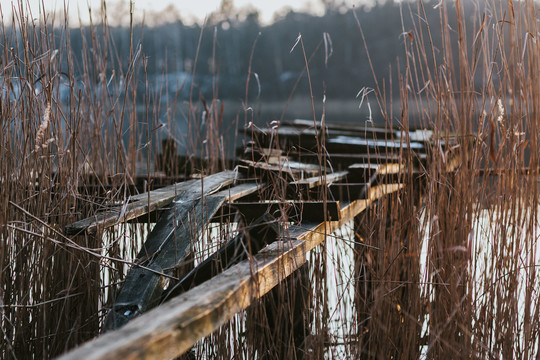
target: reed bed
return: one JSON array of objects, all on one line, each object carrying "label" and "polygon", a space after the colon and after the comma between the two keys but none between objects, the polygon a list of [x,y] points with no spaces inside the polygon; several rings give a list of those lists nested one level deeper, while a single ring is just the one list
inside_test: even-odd
[{"label": "reed bed", "polygon": [[[402,106],[400,122],[406,131],[409,123],[407,112],[415,107],[424,112],[420,122],[433,130],[436,140],[425,175],[425,189],[420,202],[413,200],[420,195],[411,190],[402,197],[399,211],[392,207],[391,225],[384,240],[399,248],[400,254],[392,257],[392,250],[385,252],[384,263],[375,273],[383,281],[379,288],[384,296],[373,299],[372,317],[387,306],[388,311],[369,340],[376,350],[373,354],[385,354],[403,358],[509,358],[530,359],[538,356],[539,305],[538,260],[538,148],[538,31],[537,4],[532,1],[443,2],[403,6],[403,18],[410,16],[411,28],[404,28],[404,70],[400,76]],[[430,24],[424,21],[427,6],[434,6],[440,12],[440,24]],[[455,150],[459,160],[454,172],[446,172],[450,156]],[[458,135],[456,144],[448,144],[447,134]],[[393,302],[389,292],[402,294]]]},{"label": "reed bed", "polygon": [[[403,54],[389,78],[400,83],[400,111],[386,106],[391,100],[384,83],[378,83],[374,93],[386,126],[400,126],[405,134],[413,121],[431,129],[435,140],[421,183],[414,183],[412,172],[403,176],[411,184],[403,191],[383,199],[342,231],[328,235],[327,243],[311,253],[308,263],[256,305],[239,314],[211,336],[201,340],[184,358],[393,358],[398,359],[503,358],[531,359],[540,357],[539,210],[539,153],[540,75],[538,7],[534,1],[402,2]],[[152,224],[127,224],[90,236],[64,237],[63,226],[99,211],[106,204],[125,201],[133,193],[137,175],[146,175],[145,189],[152,189],[153,159],[164,133],[204,161],[191,161],[189,172],[213,173],[227,167],[223,109],[217,81],[210,100],[197,96],[192,86],[180,89],[189,92],[188,112],[182,115],[188,126],[185,138],[175,133],[176,103],[161,104],[159,91],[148,86],[145,55],[131,30],[130,59],[119,59],[106,17],[81,29],[83,45],[80,55],[70,46],[70,22],[50,17],[34,20],[21,4],[13,16],[0,24],[0,232],[0,305],[2,337],[0,352],[1,358],[51,358],[98,335],[117,291]],[[191,267],[242,227],[235,222],[210,231],[186,266]],[[265,198],[284,199],[284,179],[277,177]],[[440,12],[440,23],[431,25],[424,20],[427,5]],[[249,69],[243,112],[246,127],[253,123],[253,113],[248,110]],[[304,59],[308,77],[309,61],[302,42],[295,52]],[[327,162],[322,133],[318,160],[321,166]],[[403,150],[402,158],[411,165],[414,160]],[[360,37],[366,31],[358,22]],[[313,106],[313,120],[320,119]]]}]

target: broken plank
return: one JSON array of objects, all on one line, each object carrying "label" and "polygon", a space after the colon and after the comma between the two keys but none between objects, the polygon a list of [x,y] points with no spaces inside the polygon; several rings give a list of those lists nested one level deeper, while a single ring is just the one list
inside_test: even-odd
[{"label": "broken plank", "polygon": [[[357,163],[365,163],[378,164],[390,162],[396,163],[402,161],[401,157],[397,154],[356,154],[336,153],[332,153],[327,155],[326,159],[335,167],[337,165],[348,166]],[[289,157],[296,159],[299,161],[308,161],[311,163],[317,163],[319,159],[319,154],[315,153],[297,151],[289,153]],[[427,156],[423,155],[424,159]]]},{"label": "broken plank", "polygon": [[[146,268],[133,267],[129,272],[112,308],[106,318],[105,325],[106,330],[116,329],[124,325],[134,318],[159,304],[162,295],[169,282],[169,277],[174,275],[174,269],[179,266],[190,251],[192,242],[199,238],[214,215],[226,200],[224,196],[209,196],[204,199],[199,199],[178,203],[162,215],[147,239],[136,260]],[[155,270],[150,271],[145,268]]]},{"label": "broken plank", "polygon": [[126,360],[143,358],[150,359],[175,358],[188,350],[201,338],[210,334],[240,311],[245,309],[305,263],[307,253],[326,239],[326,236],[351,220],[376,200],[401,188],[400,184],[373,186],[366,200],[357,200],[341,208],[341,221],[326,222],[294,226],[283,235],[291,235],[284,241],[275,241],[249,260],[245,260],[206,282],[139,317],[120,329],[97,338],[62,356],[60,360],[87,359],[121,359]]},{"label": "broken plank", "polygon": [[[390,138],[399,134],[399,130],[394,128],[389,128],[370,126],[359,126],[356,124],[351,124],[329,123],[325,123],[325,127],[332,134],[337,130],[358,136],[359,135],[365,137],[367,133],[369,137],[382,138]],[[313,120],[296,119],[291,122],[285,122],[282,124],[286,125],[300,127],[313,127],[314,123]],[[319,130],[321,127],[321,122],[317,120],[316,125]]]},{"label": "broken plank", "polygon": [[208,225],[211,219],[228,198],[227,194],[223,193],[210,195],[223,186],[217,181],[223,178],[218,176],[209,176],[204,179],[204,186],[201,180],[193,182],[180,193],[169,209],[165,210],[146,240],[137,257],[137,263],[145,267],[134,267],[130,270],[112,308],[106,318],[105,325],[106,330],[114,329],[122,326],[132,319],[158,304],[170,278],[174,273],[174,269],[179,266],[190,251],[193,241],[197,240]]},{"label": "broken plank", "polygon": [[242,231],[199,264],[187,274],[176,284],[165,292],[162,303],[184,292],[209,280],[214,276],[235,264],[257,253],[270,242],[274,241],[280,236],[281,228],[276,219],[266,212]]},{"label": "broken plank", "polygon": [[319,166],[312,164],[307,164],[291,161],[290,161],[285,157],[281,158],[279,163],[256,162],[248,160],[241,160],[240,163],[246,165],[238,167],[240,173],[244,174],[247,180],[252,180],[251,177],[262,178],[266,181],[270,181],[273,177],[278,176],[288,182],[318,175],[323,170]]},{"label": "broken plank", "polygon": [[133,219],[168,205],[176,198],[180,198],[193,191],[201,193],[207,186],[216,191],[233,183],[238,175],[235,171],[226,171],[205,177],[204,179],[195,179],[162,188],[146,193],[130,197],[122,206],[118,206],[106,211],[76,222],[65,227],[66,234],[71,235],[85,233],[92,234],[96,233],[98,227],[105,228]]},{"label": "broken plank", "polygon": [[[248,183],[240,184],[218,192],[211,196],[222,196],[226,198],[225,202],[232,202],[255,193],[264,187],[266,185],[263,183],[255,183],[252,182]],[[166,211],[166,208],[160,208],[152,212],[131,220],[128,222],[139,223],[144,223],[149,222],[154,223],[158,221],[162,213]]]},{"label": "broken plank", "polygon": [[227,202],[232,202],[257,192],[265,186],[265,183],[257,182],[259,183],[251,182],[245,182],[247,183],[240,184],[218,192],[213,195],[218,196],[225,196]]}]

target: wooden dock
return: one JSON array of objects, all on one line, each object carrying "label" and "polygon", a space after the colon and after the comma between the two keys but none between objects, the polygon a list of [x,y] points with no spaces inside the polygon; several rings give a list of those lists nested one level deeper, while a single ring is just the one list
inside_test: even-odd
[{"label": "wooden dock", "polygon": [[[158,359],[178,357],[190,349],[198,341],[253,304],[305,264],[309,252],[324,242],[328,235],[355,219],[373,204],[408,186],[421,186],[425,168],[428,164],[433,140],[430,131],[418,130],[407,132],[391,128],[360,127],[349,125],[328,125],[321,129],[321,124],[298,119],[274,128],[246,130],[247,145],[240,151],[241,157],[232,169],[204,177],[187,180],[132,197],[123,204],[113,206],[95,216],[78,221],[65,229],[66,235],[99,234],[103,229],[128,221],[146,221],[151,217],[157,220],[116,298],[114,305],[107,315],[104,327],[105,333],[64,355],[61,359]],[[183,266],[210,223],[232,221],[242,224],[240,232],[231,235],[229,241],[194,268],[178,277],[178,268]],[[183,168],[181,163],[169,164],[162,154],[159,162],[165,170]],[[452,155],[447,167],[450,172],[460,164]],[[182,162],[175,154],[169,154],[169,162]],[[449,136],[441,145],[445,148],[454,141]]]}]

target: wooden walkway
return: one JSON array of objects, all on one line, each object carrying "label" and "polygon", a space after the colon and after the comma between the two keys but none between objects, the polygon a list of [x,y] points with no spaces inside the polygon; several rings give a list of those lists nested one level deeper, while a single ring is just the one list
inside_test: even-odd
[{"label": "wooden walkway", "polygon": [[[304,264],[308,253],[323,242],[327,236],[355,218],[372,204],[414,182],[420,183],[429,157],[431,133],[423,130],[403,133],[395,129],[367,128],[348,125],[329,125],[324,132],[312,121],[299,120],[282,124],[278,129],[250,129],[246,132],[247,144],[239,161],[233,170],[182,182],[132,197],[125,203],[71,225],[65,229],[67,234],[99,234],[103,229],[124,222],[159,217],[156,224],[139,253],[136,266],[131,269],[106,319],[104,334],[64,355],[62,359],[105,359],[174,358],[188,350],[201,338],[210,334],[235,315],[255,302]],[[233,220],[244,225],[243,229],[207,259],[181,278],[176,277],[176,269],[185,262],[194,246],[211,223],[222,222],[226,219]],[[450,149],[453,139],[445,139],[443,146]],[[455,161],[448,161],[449,170],[460,164]]]}]

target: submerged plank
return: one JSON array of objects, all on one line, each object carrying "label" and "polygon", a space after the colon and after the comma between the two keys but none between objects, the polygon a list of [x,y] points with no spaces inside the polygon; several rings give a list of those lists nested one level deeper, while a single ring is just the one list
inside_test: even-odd
[{"label": "submerged plank", "polygon": [[325,240],[326,236],[334,231],[363,211],[376,200],[401,188],[400,184],[374,186],[366,199],[353,201],[341,209],[341,221],[306,224],[289,229],[287,241],[276,241],[268,246],[250,260],[245,260],[206,282],[134,320],[121,329],[114,331],[85,344],[65,355],[60,359],[153,359],[172,358],[180,355],[192,347],[198,340],[214,331],[240,311],[246,308],[269,291],[304,263],[308,252]]},{"label": "submerged plank", "polygon": [[222,176],[210,176],[204,179],[204,184],[200,180],[193,183],[179,194],[169,209],[165,210],[149,235],[137,257],[137,262],[145,267],[135,267],[130,270],[113,306],[106,319],[105,324],[106,330],[114,329],[122,326],[132,319],[158,304],[171,276],[175,268],[180,265],[190,250],[193,240],[198,239],[207,226],[211,219],[228,198],[227,193],[211,194],[222,187]]},{"label": "submerged plank", "polygon": [[176,284],[165,292],[162,303],[184,292],[209,280],[214,276],[235,264],[246,259],[251,255],[256,254],[269,243],[277,239],[281,234],[281,228],[275,218],[266,212],[242,231],[199,264],[187,274]]}]

